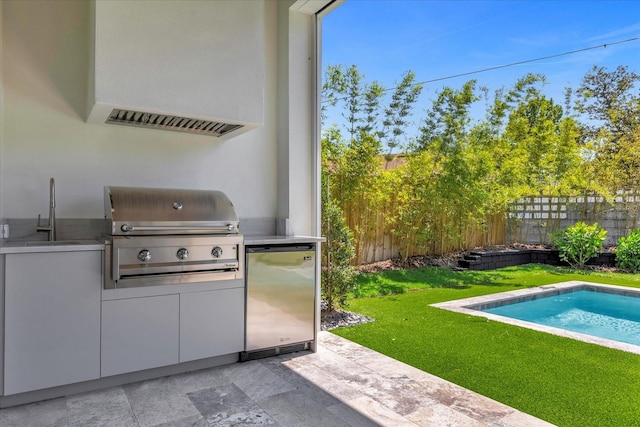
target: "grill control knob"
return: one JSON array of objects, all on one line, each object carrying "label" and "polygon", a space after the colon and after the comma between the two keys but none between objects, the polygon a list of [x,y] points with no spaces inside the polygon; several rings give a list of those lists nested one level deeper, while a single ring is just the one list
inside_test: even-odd
[{"label": "grill control knob", "polygon": [[145,249],[143,249],[138,253],[137,258],[142,262],[148,262],[151,258],[151,254],[149,250]]},{"label": "grill control knob", "polygon": [[177,251],[176,255],[178,259],[182,260],[186,260],[188,257],[189,253],[187,249],[185,248],[181,248]]},{"label": "grill control knob", "polygon": [[218,246],[217,246],[213,248],[211,252],[211,255],[216,258],[220,258],[222,256],[223,252],[222,248]]}]

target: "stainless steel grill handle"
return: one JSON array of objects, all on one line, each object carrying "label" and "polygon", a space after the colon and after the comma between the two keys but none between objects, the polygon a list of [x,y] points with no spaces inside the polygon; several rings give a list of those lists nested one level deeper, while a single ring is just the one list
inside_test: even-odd
[{"label": "stainless steel grill handle", "polygon": [[228,224],[225,226],[214,227],[212,226],[199,226],[191,225],[182,227],[178,226],[135,226],[127,224],[123,224],[120,229],[124,232],[143,231],[188,231],[190,230],[224,232],[232,232],[235,230],[235,226],[232,224]]}]

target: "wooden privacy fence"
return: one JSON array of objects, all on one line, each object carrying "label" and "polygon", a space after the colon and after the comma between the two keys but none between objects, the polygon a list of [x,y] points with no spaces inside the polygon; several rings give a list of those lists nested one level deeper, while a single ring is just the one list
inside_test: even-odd
[{"label": "wooden privacy fence", "polygon": [[463,225],[457,218],[444,215],[431,220],[428,226],[430,230],[429,238],[425,240],[421,229],[422,225],[418,223],[409,225],[409,231],[401,235],[388,220],[390,216],[395,215],[393,200],[381,208],[371,208],[361,199],[357,198],[343,204],[347,224],[354,234],[354,243],[356,247],[356,256],[353,262],[354,266],[388,259],[430,254],[435,255],[445,254],[453,251],[470,249],[490,245],[502,245],[505,241],[505,223],[503,214],[494,215],[479,222],[475,225]]},{"label": "wooden privacy fence", "polygon": [[[348,226],[353,231],[356,254],[353,264],[358,265],[384,260],[419,255],[440,255],[459,250],[466,250],[484,246],[501,245],[512,243],[550,244],[552,234],[578,222],[597,223],[608,231],[605,245],[615,245],[619,238],[627,235],[634,229],[640,226],[640,194],[619,191],[614,201],[608,201],[600,196],[557,197],[553,196],[541,196],[523,197],[512,203],[507,214],[495,214],[469,224],[454,215],[444,215],[430,219],[428,224],[418,221],[403,228],[403,232],[398,231],[389,219],[398,214],[393,199],[373,208],[364,199],[358,197],[342,204]],[[424,228],[429,228],[428,238],[424,234]]]}]

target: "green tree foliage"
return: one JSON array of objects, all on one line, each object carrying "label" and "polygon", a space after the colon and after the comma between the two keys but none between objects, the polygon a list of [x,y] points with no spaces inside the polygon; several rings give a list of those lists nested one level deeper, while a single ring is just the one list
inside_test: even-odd
[{"label": "green tree foliage", "polygon": [[387,215],[386,219],[392,230],[402,243],[400,256],[403,260],[408,257],[412,244],[423,247],[428,247],[436,238],[438,234],[438,220],[440,199],[436,193],[436,188],[433,183],[439,172],[438,167],[432,155],[427,152],[411,155],[405,164],[388,172],[388,191],[393,194],[394,206],[393,214]]},{"label": "green tree foliage", "polygon": [[563,116],[562,108],[546,97],[541,95],[520,105],[511,114],[503,136],[511,149],[511,158],[517,162],[521,175],[521,191],[534,195],[545,195],[552,196],[561,195],[568,196],[583,187],[586,178],[582,173],[581,166],[584,160],[581,155],[577,140],[579,129],[574,119]]},{"label": "green tree foliage", "polygon": [[[475,90],[476,81],[469,81],[459,90],[446,87],[438,93],[422,124],[417,142],[418,151],[429,153],[428,159],[433,163],[428,172],[431,196],[426,200],[428,217],[434,220],[429,227],[439,232],[428,234],[432,238],[461,243],[464,236],[464,230],[470,225],[483,223],[488,212],[488,188],[485,184],[487,175],[491,168],[487,163],[486,152],[480,142],[473,137],[477,136],[471,126],[470,108],[472,104],[480,99]],[[442,221],[442,218],[455,218],[457,221]],[[426,158],[422,156],[416,160],[423,162]]]},{"label": "green tree foliage", "polygon": [[332,194],[331,187],[333,183],[339,184],[340,180],[336,178],[336,173],[342,171],[344,162],[347,158],[347,147],[342,140],[339,130],[333,126],[327,132],[322,141],[322,167],[323,171],[321,183],[321,231],[327,242],[322,245],[321,278],[321,287],[322,297],[328,304],[327,310],[332,312],[345,304],[346,298],[353,286],[353,280],[356,273],[350,263],[355,254],[355,248],[353,242],[353,234],[346,223],[341,204]]},{"label": "green tree foliage", "polygon": [[471,121],[469,111],[472,104],[480,99],[475,93],[476,80],[472,80],[464,84],[462,89],[457,90],[447,87],[441,90],[438,94],[427,114],[420,129],[421,134],[417,146],[418,150],[429,150],[444,156],[461,151],[465,145],[465,138],[468,132]]},{"label": "green tree foliage", "polygon": [[345,305],[347,296],[354,286],[355,269],[349,264],[356,252],[352,241],[353,235],[346,224],[343,211],[337,201],[329,196],[326,187],[323,191],[322,210],[322,232],[327,240],[322,247],[322,259],[321,290],[323,300],[327,302],[327,311],[334,311]]},{"label": "green tree foliage", "polygon": [[419,96],[422,89],[422,85],[414,83],[415,79],[415,73],[411,71],[407,71],[403,76],[400,82],[392,94],[390,103],[384,110],[383,129],[377,133],[378,137],[386,142],[390,154],[401,145],[398,138],[405,134],[408,125],[412,109]]},{"label": "green tree foliage", "polygon": [[581,143],[589,150],[595,177],[612,193],[621,190],[640,190],[640,182],[638,178],[638,150],[635,146],[638,140],[638,130],[640,126],[640,75],[629,71],[627,67],[620,66],[612,72],[600,67],[595,67],[585,75],[581,86],[576,92],[576,111],[584,116],[580,134]]},{"label": "green tree foliage", "polygon": [[506,212],[509,202],[525,195],[564,195],[573,193],[584,181],[580,147],[574,141],[579,129],[573,119],[564,117],[562,108],[543,96],[538,87],[545,82],[543,77],[531,74],[517,81],[512,88],[496,90],[493,101],[488,103],[485,121],[473,121],[470,111],[475,103],[487,95],[487,89],[476,89],[476,82],[472,80],[463,85],[462,89],[445,88],[438,93],[425,117],[416,146],[417,151],[431,153],[437,165],[431,168],[439,172],[431,181],[437,195],[437,203],[441,203],[440,210],[445,216],[456,218],[455,225],[436,237],[463,242],[465,229],[481,227],[488,216]]},{"label": "green tree foliage", "polygon": [[[464,247],[468,230],[482,230],[493,215],[505,215],[512,201],[524,197],[559,196],[604,195],[611,202],[621,189],[623,201],[640,192],[640,97],[637,90],[638,75],[621,66],[612,72],[597,67],[585,76],[582,86],[576,90],[567,89],[562,106],[541,93],[546,77],[529,73],[509,87],[500,87],[492,93],[472,79],[459,88],[445,87],[436,91],[428,108],[423,112],[416,136],[407,135],[422,86],[415,83],[416,75],[410,71],[404,73],[394,89],[386,90],[376,81],[368,82],[355,65],[347,68],[340,65],[327,67],[323,87],[323,105],[339,108],[344,119],[342,125],[323,128],[323,172],[331,181],[329,196],[344,210],[347,223],[355,237],[356,253],[366,249],[363,242],[383,225],[400,241],[402,259],[414,252],[445,251]],[[540,229],[548,229],[544,241],[559,228],[560,217],[539,219]],[[636,228],[638,215],[629,213],[627,229]],[[479,102],[484,102],[485,116],[478,119]],[[396,150],[403,150],[402,156],[393,161]],[[569,109],[575,96],[574,110]]]},{"label": "green tree foliage", "polygon": [[637,129],[640,124],[640,87],[636,87],[640,81],[640,75],[630,71],[627,66],[620,66],[613,71],[609,71],[602,67],[594,66],[592,70],[585,75],[581,86],[577,90],[576,110],[580,113],[586,115],[588,119],[583,125],[583,137],[586,142],[594,142],[598,148],[607,151],[615,151],[620,150],[618,143],[630,130]]},{"label": "green tree foliage", "polygon": [[589,168],[591,181],[601,194],[608,198],[612,204],[615,201],[621,204],[626,212],[626,220],[619,231],[623,233],[638,226],[639,205],[635,202],[640,191],[640,74],[629,71],[628,67],[621,66],[611,72],[601,67],[595,67],[584,76],[582,84],[576,91],[576,111],[584,117],[580,139],[589,156]]},{"label": "green tree foliage", "polygon": [[415,74],[411,72],[406,73],[391,94],[389,100],[384,99],[386,91],[376,82],[366,83],[355,65],[345,69],[341,66],[331,67],[327,68],[323,92],[325,97],[331,105],[342,105],[344,121],[343,130],[349,134],[347,139],[343,138],[339,128],[334,126],[324,131],[322,140],[324,164],[323,173],[331,182],[329,198],[339,201],[342,208],[347,208],[357,205],[369,207],[361,210],[349,210],[349,224],[358,245],[369,233],[375,233],[378,220],[375,212],[389,201],[390,196],[386,182],[390,177],[390,173],[383,170],[380,156],[384,146],[391,150],[401,145],[400,137],[404,134],[414,106],[422,86],[414,84]]},{"label": "green tree foliage", "polygon": [[324,103],[333,106],[342,105],[342,116],[345,120],[345,129],[349,134],[350,140],[357,140],[364,134],[372,136],[380,141],[381,146],[386,146],[390,152],[402,145],[399,138],[405,134],[407,126],[410,122],[413,108],[422,90],[422,85],[415,83],[415,73],[411,71],[404,73],[400,82],[396,83],[387,106],[383,105],[384,98],[387,91],[376,81],[369,83],[364,81],[365,76],[359,71],[356,65],[346,68],[341,65],[335,66],[329,65],[326,70],[322,91]]}]

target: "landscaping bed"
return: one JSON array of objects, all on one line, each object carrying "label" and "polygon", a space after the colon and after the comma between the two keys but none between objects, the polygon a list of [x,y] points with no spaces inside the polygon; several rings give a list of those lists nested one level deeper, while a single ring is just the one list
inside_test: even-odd
[{"label": "landscaping bed", "polygon": [[[405,260],[396,258],[358,266],[355,268],[361,273],[374,273],[382,271],[409,269],[433,266],[454,269],[487,270],[525,264],[543,264],[567,267],[567,263],[560,260],[558,249],[541,245],[535,245],[513,244],[478,248],[468,251],[458,251],[443,255],[432,255],[412,256]],[[586,265],[592,269],[599,267],[610,271],[615,270],[615,247],[606,247],[599,256],[588,261]]]},{"label": "landscaping bed", "polygon": [[[545,264],[557,266],[569,266],[566,262],[561,261],[558,249],[552,248],[537,247],[533,248],[522,248],[514,247],[497,250],[477,250],[471,251],[464,255],[463,258],[458,260],[459,267],[472,270],[489,270],[518,265],[531,264]],[[616,260],[615,254],[612,250],[608,250],[593,258],[587,261],[586,265],[591,266],[615,267]]]}]

